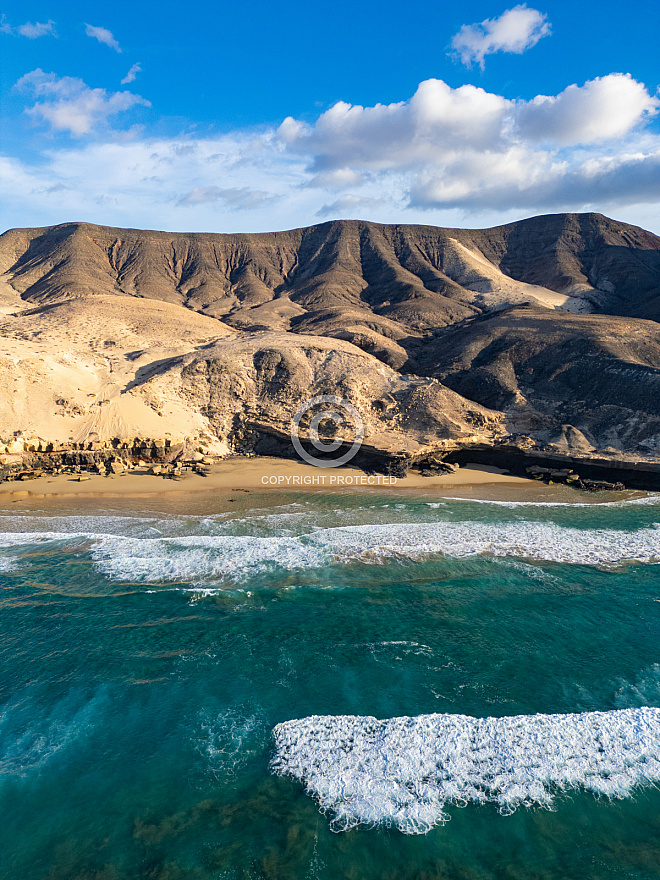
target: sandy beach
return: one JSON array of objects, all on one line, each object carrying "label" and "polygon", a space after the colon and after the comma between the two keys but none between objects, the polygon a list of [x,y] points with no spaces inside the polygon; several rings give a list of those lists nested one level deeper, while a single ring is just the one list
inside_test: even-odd
[{"label": "sandy beach", "polygon": [[[476,464],[468,464],[452,474],[426,477],[412,470],[404,479],[371,474],[354,468],[321,469],[288,459],[235,457],[213,464],[205,477],[188,471],[176,480],[148,474],[146,468],[119,475],[83,475],[83,480],[67,474],[48,476],[33,480],[0,484],[0,509],[14,508],[16,504],[62,507],[112,499],[128,502],[139,499],[170,504],[184,499],[199,504],[237,499],[242,495],[278,495],[294,493],[365,493],[388,494],[398,493],[509,501],[521,500],[595,503],[622,497],[622,493],[587,494],[563,485],[548,486],[533,480],[514,476],[497,468]],[[625,497],[644,494],[626,492]]]}]

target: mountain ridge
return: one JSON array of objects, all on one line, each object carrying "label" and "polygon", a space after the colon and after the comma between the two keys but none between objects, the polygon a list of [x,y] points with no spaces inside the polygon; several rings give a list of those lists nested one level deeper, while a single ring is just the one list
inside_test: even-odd
[{"label": "mountain ridge", "polygon": [[[347,372],[357,370],[367,391],[353,391],[366,411],[379,397],[378,363],[409,383],[426,382],[432,399],[444,399],[456,439],[479,436],[487,443],[521,434],[538,448],[554,444],[655,454],[660,448],[660,428],[653,403],[638,394],[640,350],[647,384],[660,376],[660,236],[598,214],[552,214],[479,230],[344,220],[273,233],[174,233],[71,223],[41,228],[11,229],[0,236],[0,308],[4,316],[0,329],[6,352],[0,354],[0,372],[15,377],[17,359],[39,365],[40,382],[50,385],[44,358],[78,357],[81,375],[96,377],[86,394],[91,399],[113,385],[115,393],[102,399],[117,415],[101,421],[86,400],[72,392],[70,411],[82,410],[72,435],[109,430],[139,430],[141,417],[155,430],[149,410],[165,422],[164,399],[168,398],[173,422],[189,425],[190,433],[209,432],[228,449],[236,442],[230,422],[205,415],[200,401],[210,395],[186,386],[184,359],[200,360],[204,346],[213,346],[225,371],[218,406],[245,413],[240,432],[244,439],[255,399],[266,400],[257,432],[267,431],[268,391],[241,347],[243,377],[218,352],[240,337],[252,351],[254,364],[279,354],[285,360],[313,357],[303,371],[308,378],[290,404],[330,386],[312,365],[326,356],[301,354],[300,339],[318,338],[318,351],[334,347]],[[0,386],[0,411],[12,432],[47,430],[34,412],[24,426],[9,385]],[[398,389],[395,448],[408,448],[416,431],[407,413],[411,390],[390,379]],[[415,448],[432,445],[433,432],[444,419],[434,403]],[[164,369],[177,392],[171,399],[154,390]],[[270,399],[280,430],[289,411]],[[61,436],[73,427],[64,420],[57,430]],[[52,400],[63,399],[62,388],[52,388]],[[267,352],[261,347],[265,334],[270,334]]]}]

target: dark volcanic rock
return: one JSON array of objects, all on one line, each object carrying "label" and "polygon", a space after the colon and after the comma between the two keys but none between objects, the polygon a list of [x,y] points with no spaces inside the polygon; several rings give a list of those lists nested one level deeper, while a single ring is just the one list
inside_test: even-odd
[{"label": "dark volcanic rock", "polygon": [[511,309],[489,316],[482,316],[441,332],[425,349],[419,370],[435,377],[459,393],[488,407],[508,411],[511,430],[533,430],[537,437],[574,450],[582,445],[632,450],[641,444],[653,449],[660,434],[660,326],[654,322],[599,315],[576,315],[528,307]]}]

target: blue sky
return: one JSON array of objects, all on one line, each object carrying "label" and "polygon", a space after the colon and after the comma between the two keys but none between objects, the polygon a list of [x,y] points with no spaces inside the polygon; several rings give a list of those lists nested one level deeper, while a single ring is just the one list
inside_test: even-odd
[{"label": "blue sky", "polygon": [[484,226],[545,212],[597,210],[660,232],[660,8],[657,2],[453,2],[376,2],[313,4],[289,0],[278,3],[123,2],[10,2],[0,3],[1,227],[47,225],[76,219],[114,225],[193,231],[254,231],[290,228],[342,217],[451,226]]}]

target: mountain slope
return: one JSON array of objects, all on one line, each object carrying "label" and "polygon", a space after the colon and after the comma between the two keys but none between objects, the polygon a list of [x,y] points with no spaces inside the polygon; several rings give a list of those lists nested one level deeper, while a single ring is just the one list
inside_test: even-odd
[{"label": "mountain slope", "polygon": [[[510,431],[532,433],[539,442],[567,445],[587,446],[646,451],[660,447],[660,325],[654,322],[600,315],[560,314],[528,306],[503,310],[492,316],[482,316],[443,331],[425,347],[418,371],[436,377],[453,390],[488,407],[507,412]],[[567,440],[568,427],[580,431]]]},{"label": "mountain slope", "polygon": [[[539,216],[491,229],[473,230],[337,221],[285,232],[256,234],[179,234],[69,223],[43,229],[13,229],[0,236],[1,375],[0,406],[6,433],[25,430],[77,437],[106,432],[163,431],[168,418],[182,433],[211,432],[224,443],[232,442],[233,421],[217,413],[224,408],[261,427],[270,406],[281,428],[288,416],[252,371],[268,333],[268,347],[296,360],[303,352],[335,350],[346,372],[333,379],[339,389],[357,369],[365,390],[354,395],[367,414],[369,400],[380,400],[383,369],[398,371],[407,390],[394,395],[396,433],[386,443],[403,448],[413,434],[422,445],[447,433],[466,438],[484,418],[491,436],[500,432],[504,412],[511,434],[527,433],[538,446],[550,443],[649,451],[660,445],[654,390],[660,357],[656,320],[660,320],[660,237],[598,214]],[[186,359],[202,359],[211,347],[220,361],[239,351],[245,382],[234,376],[219,405],[208,403],[216,392],[191,383]],[[434,400],[436,429],[422,429],[411,420],[412,390],[423,386]],[[311,394],[326,386],[317,370],[304,389]],[[441,429],[437,417],[444,406],[450,429]],[[29,372],[38,377],[30,389],[23,387]],[[60,422],[44,415],[53,408],[63,416]]]},{"label": "mountain slope", "polygon": [[[597,312],[644,317],[660,314],[660,238],[641,229],[596,215],[544,215],[487,230],[464,230],[417,226],[388,226],[357,221],[338,221],[281,233],[247,234],[177,234],[72,224],[42,229],[11,230],[0,237],[0,269],[26,300],[39,301],[61,295],[85,295],[90,292],[115,293],[170,301],[216,316],[240,313],[247,322],[248,312],[274,300],[285,299],[306,311],[357,305],[399,321],[409,329],[426,329],[447,325],[491,306],[536,296],[542,301],[552,293],[584,299]],[[561,305],[559,298],[551,297],[550,306]]]}]

